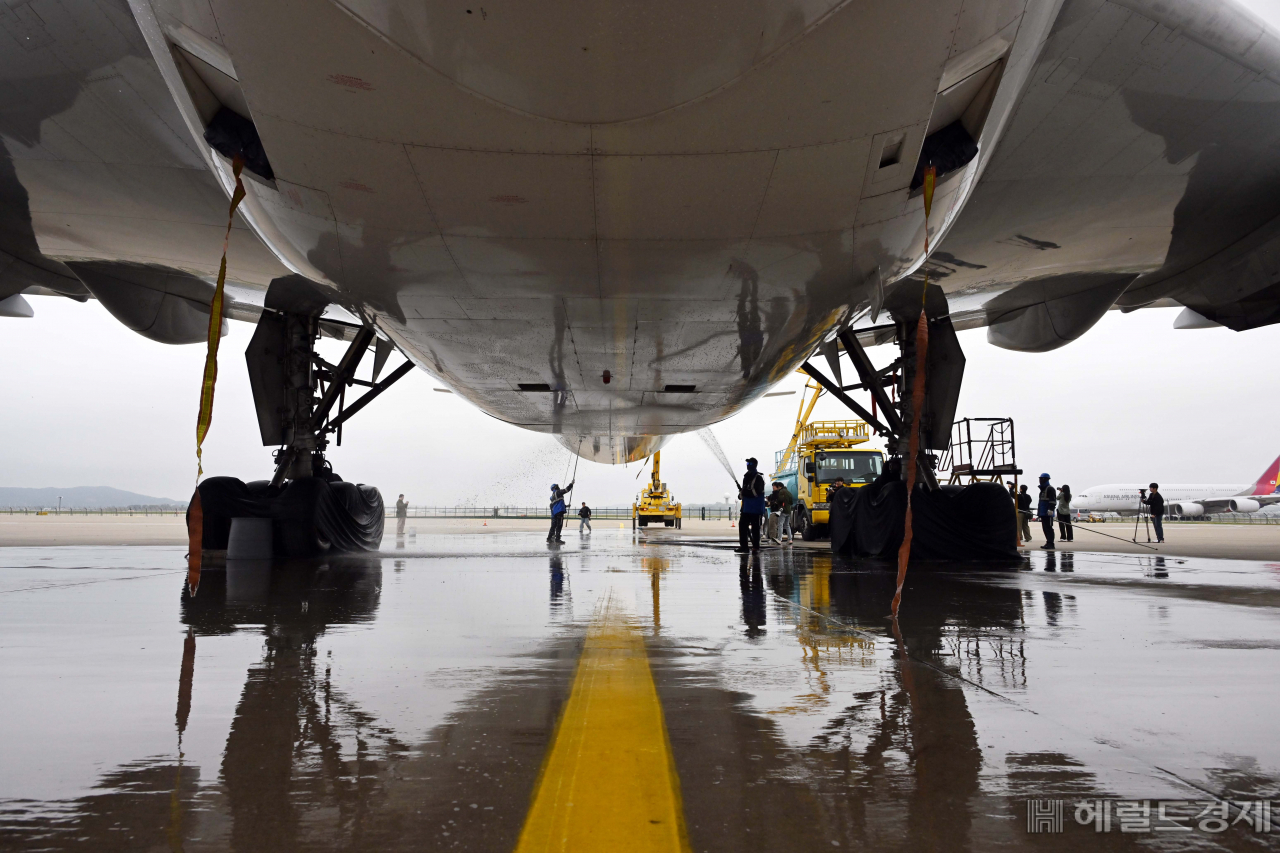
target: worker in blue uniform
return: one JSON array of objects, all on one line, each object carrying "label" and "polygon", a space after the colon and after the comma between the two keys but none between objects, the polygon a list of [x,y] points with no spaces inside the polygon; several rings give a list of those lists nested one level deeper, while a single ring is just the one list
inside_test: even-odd
[{"label": "worker in blue uniform", "polygon": [[1050,483],[1050,474],[1042,473],[1039,478],[1039,487],[1040,487],[1037,512],[1041,522],[1046,541],[1042,549],[1054,550],[1054,529],[1053,524],[1056,513],[1057,491]]},{"label": "worker in blue uniform", "polygon": [[573,489],[574,483],[572,482],[563,489],[556,484],[552,484],[550,501],[551,521],[547,542],[563,543],[561,536],[562,527],[567,508],[564,498]]},{"label": "worker in blue uniform", "polygon": [[741,507],[739,526],[740,550],[747,551],[749,542],[753,550],[759,551],[762,521],[766,510],[765,483],[764,477],[757,470],[758,461],[753,457],[746,459],[747,471],[744,475],[739,491]]}]

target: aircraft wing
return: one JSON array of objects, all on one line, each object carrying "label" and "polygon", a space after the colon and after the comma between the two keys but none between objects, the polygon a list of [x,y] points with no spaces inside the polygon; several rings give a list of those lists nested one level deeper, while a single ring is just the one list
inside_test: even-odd
[{"label": "aircraft wing", "polygon": [[1280,320],[1280,284],[1272,272],[1280,255],[1280,199],[1266,189],[1280,172],[1280,149],[1272,142],[1280,132],[1280,40],[1275,29],[1235,3],[1146,0],[1087,2],[1065,2],[1014,110],[965,207],[914,281],[925,273],[947,293],[958,329],[986,325],[990,343],[1015,350],[1040,351],[1059,347],[1080,336],[1109,309],[1183,305],[1196,312],[1179,319],[1178,328],[1222,324],[1240,331]]},{"label": "aircraft wing", "polygon": [[1280,495],[1244,495],[1234,497],[1197,500],[1193,501],[1175,501],[1169,503],[1196,504],[1202,506],[1205,514],[1224,513],[1233,511],[1231,503],[1247,500],[1255,502],[1264,507],[1280,503]]}]

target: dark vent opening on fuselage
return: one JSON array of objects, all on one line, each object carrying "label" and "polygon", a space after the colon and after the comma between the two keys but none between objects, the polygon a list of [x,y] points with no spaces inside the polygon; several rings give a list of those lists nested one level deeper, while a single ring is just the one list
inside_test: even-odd
[{"label": "dark vent opening on fuselage", "polygon": [[252,121],[224,106],[215,115],[206,128],[204,138],[215,151],[232,160],[237,156],[242,157],[245,167],[266,180],[274,180],[274,174],[268,160],[256,127]]},{"label": "dark vent opening on fuselage", "polygon": [[977,156],[978,148],[975,141],[960,121],[956,121],[928,136],[924,141],[920,157],[910,187],[912,191],[923,186],[925,169],[932,165],[936,170],[936,177],[939,179],[965,166]]},{"label": "dark vent opening on fuselage", "polygon": [[522,392],[549,392],[552,390],[549,384],[543,383],[518,383],[518,389]]},{"label": "dark vent opening on fuselage", "polygon": [[666,393],[696,393],[696,385],[669,384],[664,387],[663,392]]}]

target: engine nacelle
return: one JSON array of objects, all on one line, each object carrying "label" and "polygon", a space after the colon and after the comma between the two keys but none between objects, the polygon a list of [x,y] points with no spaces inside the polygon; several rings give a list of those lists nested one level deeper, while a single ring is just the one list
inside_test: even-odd
[{"label": "engine nacelle", "polygon": [[[87,261],[67,264],[85,286],[113,316],[127,327],[149,339],[166,344],[184,344],[201,343],[207,339],[213,286],[191,274],[166,268],[121,262]],[[224,318],[221,335],[227,334],[227,324]]]},{"label": "engine nacelle", "polygon": [[1230,501],[1229,505],[1232,512],[1245,513],[1253,513],[1261,510],[1261,504],[1257,501],[1246,498],[1237,498]]},{"label": "engine nacelle", "polygon": [[1183,517],[1197,517],[1204,514],[1204,507],[1198,503],[1176,503],[1171,506],[1172,514]]}]

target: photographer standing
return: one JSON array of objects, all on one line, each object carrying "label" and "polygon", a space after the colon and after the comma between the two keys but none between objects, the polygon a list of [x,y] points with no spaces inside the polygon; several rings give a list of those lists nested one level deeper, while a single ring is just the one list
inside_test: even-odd
[{"label": "photographer standing", "polygon": [[1068,542],[1073,540],[1073,529],[1071,517],[1071,501],[1072,497],[1069,485],[1064,484],[1059,491],[1057,505],[1057,518],[1059,526],[1059,541]]},{"label": "photographer standing", "polygon": [[1016,499],[1019,523],[1022,541],[1029,545],[1032,539],[1030,526],[1032,499],[1026,484],[1021,484]]},{"label": "photographer standing", "polygon": [[1164,512],[1164,498],[1158,491],[1158,482],[1149,484],[1150,493],[1149,497],[1144,489],[1140,489],[1141,502],[1147,506],[1150,512],[1151,520],[1157,536],[1157,542],[1164,542],[1163,534],[1162,519]]}]

